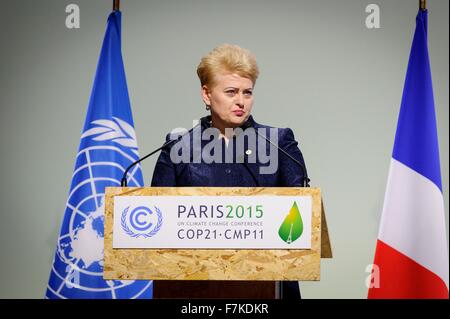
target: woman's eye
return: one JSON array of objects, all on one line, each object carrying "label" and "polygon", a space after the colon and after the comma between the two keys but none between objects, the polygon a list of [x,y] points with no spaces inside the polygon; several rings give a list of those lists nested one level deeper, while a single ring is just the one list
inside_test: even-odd
[{"label": "woman's eye", "polygon": [[233,90],[226,91],[226,94],[230,95],[234,95],[235,93],[235,91],[234,90]]},{"label": "woman's eye", "polygon": [[252,96],[252,91],[246,91],[243,93],[247,96]]}]

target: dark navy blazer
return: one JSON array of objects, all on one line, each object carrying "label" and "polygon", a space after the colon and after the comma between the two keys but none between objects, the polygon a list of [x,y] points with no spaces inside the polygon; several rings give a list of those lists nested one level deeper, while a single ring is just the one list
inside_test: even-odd
[{"label": "dark navy blazer", "polygon": [[[219,131],[209,139],[201,141],[201,149],[195,147],[192,139],[194,132],[187,134],[179,141],[163,149],[156,163],[151,186],[189,186],[234,187],[251,187],[255,186],[266,187],[282,187],[303,186],[304,173],[301,167],[284,154],[278,150],[278,169],[270,174],[261,174],[260,168],[270,164],[260,162],[259,152],[264,151],[268,156],[271,147],[274,155],[274,147],[268,142],[250,144],[244,136],[244,148],[237,147],[239,136],[234,136],[231,144],[227,148],[223,138],[218,139]],[[278,146],[300,162],[304,164],[303,156],[290,128],[280,128],[276,131],[278,135]],[[203,159],[194,163],[194,157],[202,152],[208,143],[211,147],[212,143],[220,143],[223,151],[216,158],[223,157],[221,162],[206,163]],[[188,142],[190,146],[189,161],[173,163],[170,158],[170,149],[179,143],[183,143],[186,147]],[[270,138],[270,134],[274,128],[256,123],[251,115],[248,124],[256,130],[264,133],[266,137]],[[210,121],[211,116],[201,118],[200,125],[201,132],[211,127]],[[226,162],[225,155],[227,151],[233,160]],[[248,154],[249,150],[257,158],[252,160]],[[170,133],[165,140],[170,141]],[[177,149],[181,149],[181,145],[177,145]],[[265,149],[260,150],[261,144]],[[209,154],[216,156],[215,152]]]},{"label": "dark navy blazer", "polygon": [[[250,187],[254,186],[267,187],[277,187],[282,186],[286,187],[303,185],[304,173],[301,167],[280,151],[278,154],[278,168],[273,174],[261,174],[259,168],[269,164],[251,160],[247,154],[250,149],[258,160],[259,145],[263,145],[265,154],[269,154],[270,147],[274,147],[267,141],[260,144],[256,143],[252,146],[244,136],[244,148],[236,147],[237,141],[243,134],[233,137],[233,141],[227,148],[223,139],[218,139],[219,131],[209,139],[200,141],[201,149],[195,148],[192,137],[195,131],[191,130],[190,134],[185,134],[181,140],[166,147],[162,150],[155,167],[151,186],[200,186],[223,187]],[[291,129],[287,128],[276,129],[278,136],[278,146],[304,165],[303,157]],[[217,158],[222,157],[221,163],[213,162],[206,163],[202,160],[198,163],[193,162],[195,157],[199,155],[207,144],[212,143],[220,143],[223,150],[232,154],[233,163],[225,163],[225,152],[220,152]],[[297,299],[301,298],[298,282],[282,282],[282,289],[283,299]],[[173,163],[170,158],[170,153],[172,146],[180,149],[190,144],[189,161]],[[266,137],[270,138],[271,127],[259,124],[250,116],[246,124],[263,133]],[[211,128],[211,117],[209,116],[201,119],[198,129],[203,133],[205,129]],[[166,142],[172,140],[169,133],[166,138]],[[248,282],[248,286],[252,288],[252,282]]]}]

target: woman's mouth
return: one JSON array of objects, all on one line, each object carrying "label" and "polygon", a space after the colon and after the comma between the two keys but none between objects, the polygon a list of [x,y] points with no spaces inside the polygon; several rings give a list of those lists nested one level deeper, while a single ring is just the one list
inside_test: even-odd
[{"label": "woman's mouth", "polygon": [[236,110],[232,112],[236,115],[236,116],[241,117],[243,116],[245,112],[241,110]]}]

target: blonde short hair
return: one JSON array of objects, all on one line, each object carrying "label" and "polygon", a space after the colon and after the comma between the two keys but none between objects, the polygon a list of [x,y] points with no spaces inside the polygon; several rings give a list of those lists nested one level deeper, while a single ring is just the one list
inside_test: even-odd
[{"label": "blonde short hair", "polygon": [[228,44],[224,44],[215,48],[209,53],[202,58],[200,63],[197,68],[197,73],[202,86],[206,85],[212,88],[215,84],[215,79],[214,75],[223,72],[235,73],[242,77],[252,80],[254,86],[259,73],[259,69],[254,55],[248,50],[235,45]]}]

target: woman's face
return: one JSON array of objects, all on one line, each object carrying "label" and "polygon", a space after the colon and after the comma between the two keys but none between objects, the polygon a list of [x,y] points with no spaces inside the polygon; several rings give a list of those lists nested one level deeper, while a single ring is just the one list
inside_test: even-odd
[{"label": "woman's face", "polygon": [[226,73],[217,74],[215,78],[215,85],[211,88],[205,85],[202,88],[202,97],[205,104],[210,105],[213,123],[218,125],[222,128],[234,128],[243,124],[249,118],[253,104],[253,84],[252,80],[240,76],[236,74]]}]

